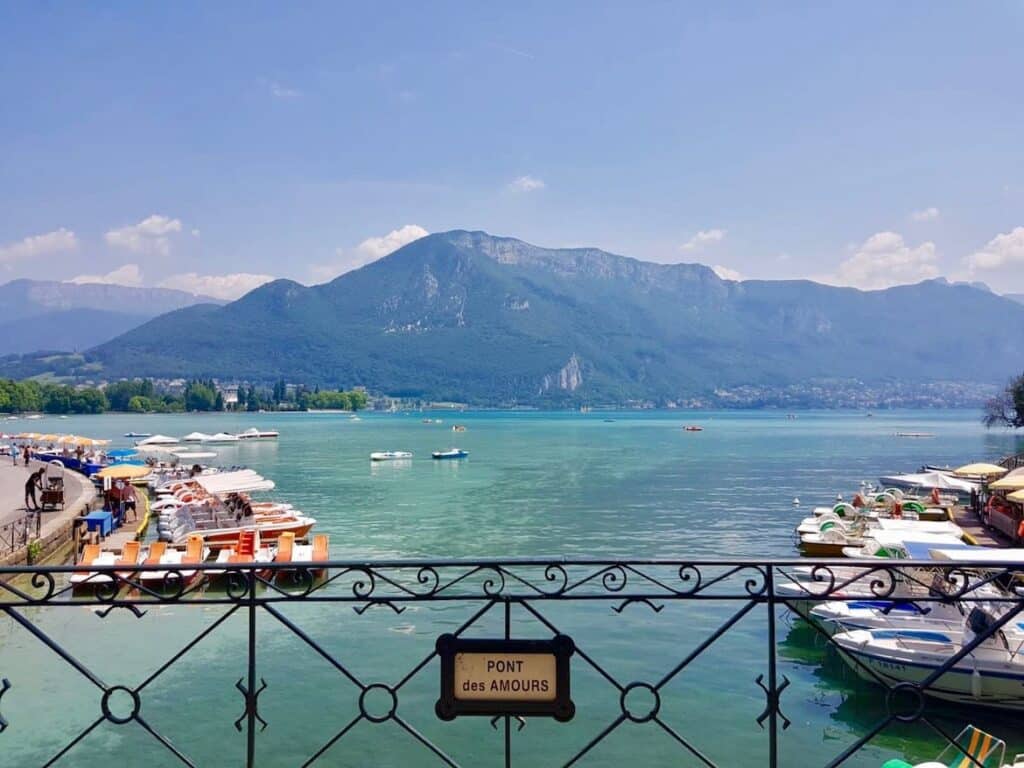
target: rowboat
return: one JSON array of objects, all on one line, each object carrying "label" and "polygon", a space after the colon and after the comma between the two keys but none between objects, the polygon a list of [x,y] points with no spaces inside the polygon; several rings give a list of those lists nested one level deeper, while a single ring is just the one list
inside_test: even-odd
[{"label": "rowboat", "polygon": [[371,452],[370,457],[371,461],[380,461],[403,460],[411,459],[413,457],[413,453],[406,451],[383,451],[379,452]]},{"label": "rowboat", "polygon": [[444,451],[434,451],[432,454],[432,458],[437,460],[452,459],[460,459],[468,457],[468,452],[464,450],[456,448],[452,448]]}]

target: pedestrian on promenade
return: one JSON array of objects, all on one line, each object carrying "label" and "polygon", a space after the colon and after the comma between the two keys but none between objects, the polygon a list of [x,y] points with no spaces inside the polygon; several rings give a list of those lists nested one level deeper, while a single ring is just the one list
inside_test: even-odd
[{"label": "pedestrian on promenade", "polygon": [[[36,488],[42,489],[42,477],[45,472],[45,468],[41,468],[31,474],[25,484],[25,506],[26,510],[39,510],[39,505],[36,496]],[[31,507],[29,503],[31,500]]]},{"label": "pedestrian on promenade", "polygon": [[17,467],[18,454],[19,452],[17,447],[13,442],[10,446],[10,452],[12,459],[13,465]]},{"label": "pedestrian on promenade", "polygon": [[23,456],[24,464],[27,468],[29,466],[31,455],[30,447],[26,444],[23,450]]}]

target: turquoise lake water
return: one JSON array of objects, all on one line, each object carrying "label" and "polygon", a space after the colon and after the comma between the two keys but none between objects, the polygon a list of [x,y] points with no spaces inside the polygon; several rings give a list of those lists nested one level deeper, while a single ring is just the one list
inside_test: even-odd
[{"label": "turquoise lake water", "polygon": [[[358,422],[340,414],[105,416],[4,423],[6,429],[71,432],[127,443],[128,430],[178,435],[255,427],[280,429],[280,441],[217,447],[219,464],[248,464],[278,483],[273,495],[316,517],[336,559],[565,557],[605,559],[794,557],[793,526],[815,506],[856,490],[861,480],[921,466],[991,459],[1024,449],[1024,440],[1007,431],[984,431],[975,412],[905,412],[876,413],[801,412],[795,421],[778,412],[362,414]],[[765,673],[766,610],[758,607],[729,631],[664,688],[661,718],[718,765],[765,766],[768,736],[754,723],[766,701],[754,678]],[[242,765],[246,737],[231,726],[245,708],[234,683],[246,674],[246,618],[240,614],[229,619],[143,692],[145,720],[200,765]],[[300,766],[357,713],[357,688],[272,617],[258,616],[258,674],[267,681],[259,712],[271,725],[257,737],[258,766]],[[781,766],[825,765],[886,713],[880,692],[860,682],[799,620],[779,613],[779,672],[792,682],[782,696],[782,710],[794,724],[780,736]],[[0,620],[0,676],[13,683],[0,705],[9,726],[0,736],[0,765],[41,765],[100,714],[98,690],[7,617]],[[657,613],[639,604],[616,614],[606,602],[538,604],[538,609],[621,682],[658,680],[739,607],[718,602],[676,601]],[[29,609],[25,614],[109,684],[137,684],[225,611],[224,607],[155,607],[139,620],[122,609],[101,620],[89,607]],[[464,623],[481,604],[452,603],[410,606],[402,615],[380,606],[358,616],[349,606],[287,605],[281,610],[366,682],[396,682],[430,653],[437,636]],[[577,657],[573,663],[573,695],[578,713],[570,725],[534,718],[513,739],[513,753],[519,765],[561,765],[619,714],[618,691]],[[480,717],[441,723],[433,713],[439,678],[435,660],[401,690],[397,714],[464,766],[502,765],[503,736]],[[395,723],[360,723],[325,754],[318,766],[413,766],[443,764]],[[595,766],[701,764],[654,724],[625,723],[578,764]],[[129,756],[116,765],[180,765],[137,725],[103,723],[56,765],[108,767],[113,753]],[[890,727],[845,765],[877,766],[892,756],[932,758],[942,743],[925,725]],[[1018,717],[929,704],[929,712],[952,731],[974,721],[1024,751]],[[513,611],[513,636],[544,637],[550,633],[519,609]],[[410,463],[371,465],[371,450],[413,450]],[[498,637],[503,630],[500,611],[491,611],[469,635]],[[434,462],[428,454],[455,445],[471,452],[464,462]],[[930,439],[896,439],[898,430],[935,433]],[[683,423],[701,424],[703,433],[683,432]],[[425,415],[443,419],[443,424],[422,424]],[[455,422],[468,426],[465,433],[451,433]]]}]

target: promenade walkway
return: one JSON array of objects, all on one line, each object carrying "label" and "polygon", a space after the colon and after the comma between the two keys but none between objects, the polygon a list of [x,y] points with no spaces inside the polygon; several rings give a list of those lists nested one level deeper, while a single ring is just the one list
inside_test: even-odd
[{"label": "promenade walkway", "polygon": [[[44,512],[42,518],[40,536],[48,546],[58,546],[65,538],[70,539],[71,523],[95,497],[95,489],[91,481],[79,474],[68,471],[64,473],[65,499],[64,509]],[[24,504],[24,486],[31,472],[43,466],[40,462],[32,461],[27,469],[19,460],[18,466],[13,466],[9,457],[3,455],[0,459],[0,525],[19,519],[27,513]]]}]

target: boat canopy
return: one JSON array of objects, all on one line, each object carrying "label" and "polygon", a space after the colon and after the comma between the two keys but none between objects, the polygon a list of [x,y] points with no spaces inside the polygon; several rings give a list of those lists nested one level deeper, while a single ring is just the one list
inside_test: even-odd
[{"label": "boat canopy", "polygon": [[937,471],[926,471],[928,472],[902,474],[878,478],[884,486],[897,485],[955,491],[963,493],[969,493],[973,490],[978,490],[978,483],[958,478],[946,473]]},{"label": "boat canopy", "polygon": [[1024,548],[1008,548],[974,547],[963,546],[954,548],[950,547],[934,548],[930,550],[931,559],[940,560],[963,561],[978,561],[1014,564],[1024,564]]},{"label": "boat canopy", "polygon": [[913,544],[918,543],[934,548],[957,548],[964,543],[958,536],[946,533],[927,533],[904,529],[890,530],[876,529],[868,531],[867,535],[886,548],[899,547],[906,549]]},{"label": "boat canopy", "polygon": [[275,486],[274,482],[265,478],[254,471],[246,469],[229,472],[225,472],[195,477],[194,480],[209,493],[216,495],[245,492],[264,491],[272,490]]}]

